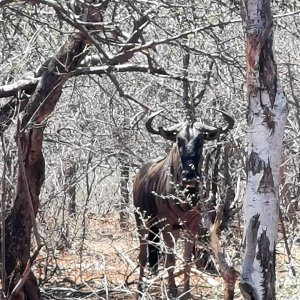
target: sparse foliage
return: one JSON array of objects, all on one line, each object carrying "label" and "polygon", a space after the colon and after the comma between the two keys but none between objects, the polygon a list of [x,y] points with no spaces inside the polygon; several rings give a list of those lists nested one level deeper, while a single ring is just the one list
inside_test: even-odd
[{"label": "sparse foliage", "polygon": [[[196,120],[214,126],[221,121],[211,108],[227,111],[235,118],[235,126],[226,143],[219,141],[210,142],[204,150],[207,160],[203,163],[205,197],[203,205],[207,208],[201,226],[207,226],[211,208],[222,203],[225,207],[218,237],[227,263],[239,269],[241,265],[243,220],[241,208],[247,176],[246,149],[247,124],[246,115],[248,103],[246,92],[245,52],[242,19],[240,15],[241,1],[230,0],[218,1],[174,0],[170,1],[64,0],[21,1],[1,0],[0,5],[0,127],[2,141],[1,159],[2,193],[2,226],[6,231],[6,238],[2,236],[2,267],[7,254],[6,274],[2,268],[2,293],[8,296],[20,280],[29,260],[35,258],[35,249],[41,251],[31,266],[32,293],[23,285],[20,290],[29,299],[39,299],[41,290],[48,296],[52,294],[65,299],[67,293],[74,298],[98,296],[107,299],[134,299],[137,282],[137,233],[133,221],[133,209],[131,201],[131,184],[138,168],[150,159],[165,155],[171,146],[163,140],[148,134],[144,127],[145,118],[156,110],[163,110],[162,125],[170,126],[185,119],[187,111],[191,111]],[[297,0],[272,2],[277,69],[290,105],[283,143],[283,155],[279,194],[286,239],[284,246],[282,232],[279,228],[278,265],[285,271],[279,275],[276,287],[289,286],[278,290],[278,298],[290,299],[299,289],[299,282],[289,275],[290,265],[285,263],[286,246],[290,249],[289,260],[299,272],[296,241],[299,234],[299,137],[299,87],[300,6]],[[223,289],[218,277],[192,268],[192,280],[193,294],[206,299],[219,299],[223,297]],[[148,277],[144,299],[157,299],[163,290],[165,271],[161,270],[160,277]],[[126,225],[123,231],[119,226],[120,202],[127,197],[128,190],[130,198],[123,210],[126,214]],[[212,253],[210,245],[199,240],[198,245],[206,253]],[[182,266],[183,260],[180,242],[177,254],[178,267]],[[18,213],[26,211],[24,219]],[[39,249],[39,235],[43,247]],[[14,229],[9,224],[21,225]],[[36,220],[36,233],[32,235]],[[236,291],[237,300],[242,296]],[[30,202],[34,209],[28,209]]]}]

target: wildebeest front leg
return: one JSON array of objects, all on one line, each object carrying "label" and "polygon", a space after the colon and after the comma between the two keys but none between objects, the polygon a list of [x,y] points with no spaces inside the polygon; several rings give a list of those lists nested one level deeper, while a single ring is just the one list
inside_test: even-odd
[{"label": "wildebeest front leg", "polygon": [[174,252],[175,244],[178,238],[179,234],[179,230],[171,230],[171,226],[169,226],[164,230],[163,231],[163,238],[165,243],[166,249],[166,258],[165,267],[167,268],[168,274],[168,292],[170,297],[176,297],[177,295],[177,287],[176,287],[174,274],[175,260]]},{"label": "wildebeest front leg", "polygon": [[147,229],[148,228],[138,229],[139,235],[140,248],[139,259],[140,272],[139,276],[138,289],[137,299],[139,298],[139,294],[143,292],[143,283],[144,271],[147,261],[147,239],[149,230]]},{"label": "wildebeest front leg", "polygon": [[190,276],[191,266],[192,252],[193,254],[194,247],[195,241],[194,243],[194,238],[191,239],[188,235],[186,238],[184,253],[184,259],[185,263],[184,270],[184,285],[183,294],[181,298],[180,299],[184,300],[191,299],[190,288]]}]

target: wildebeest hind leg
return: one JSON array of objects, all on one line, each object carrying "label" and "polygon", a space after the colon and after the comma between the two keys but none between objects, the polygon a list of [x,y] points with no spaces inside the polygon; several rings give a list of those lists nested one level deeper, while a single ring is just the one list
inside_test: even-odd
[{"label": "wildebeest hind leg", "polygon": [[165,267],[167,268],[168,274],[168,292],[170,297],[176,297],[177,295],[178,290],[176,285],[175,282],[174,272],[175,262],[174,250],[175,244],[179,234],[179,230],[176,230],[172,231],[170,226],[168,226],[169,230],[167,228],[163,230],[163,236],[166,248],[166,258]]}]

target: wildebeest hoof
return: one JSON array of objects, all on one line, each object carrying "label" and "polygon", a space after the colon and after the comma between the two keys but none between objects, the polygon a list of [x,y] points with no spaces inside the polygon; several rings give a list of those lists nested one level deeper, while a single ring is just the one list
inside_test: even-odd
[{"label": "wildebeest hoof", "polygon": [[137,287],[136,296],[136,300],[138,300],[142,299],[143,295],[143,294],[145,291],[145,286],[144,282],[139,282]]},{"label": "wildebeest hoof", "polygon": [[158,265],[157,263],[154,267],[150,268],[150,271],[151,275],[157,275],[158,273]]},{"label": "wildebeest hoof", "polygon": [[186,292],[181,296],[178,298],[181,300],[189,300],[193,299],[190,292]]},{"label": "wildebeest hoof", "polygon": [[171,299],[175,299],[178,293],[178,290],[176,286],[169,286],[168,289],[168,295]]},{"label": "wildebeest hoof", "polygon": [[144,291],[140,289],[138,289],[138,291],[136,293],[136,300],[140,300],[143,299]]}]

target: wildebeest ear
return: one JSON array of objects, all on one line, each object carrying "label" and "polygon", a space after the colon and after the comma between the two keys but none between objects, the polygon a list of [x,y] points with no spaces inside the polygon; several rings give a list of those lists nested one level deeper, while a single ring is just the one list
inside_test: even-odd
[{"label": "wildebeest ear", "polygon": [[214,131],[212,132],[205,132],[204,135],[204,139],[207,140],[213,140],[218,138],[220,134],[219,131]]},{"label": "wildebeest ear", "polygon": [[176,140],[176,136],[178,132],[179,131],[173,130],[168,130],[170,131],[164,130],[162,126],[159,126],[158,129],[160,135],[164,138],[171,141],[175,142]]}]

